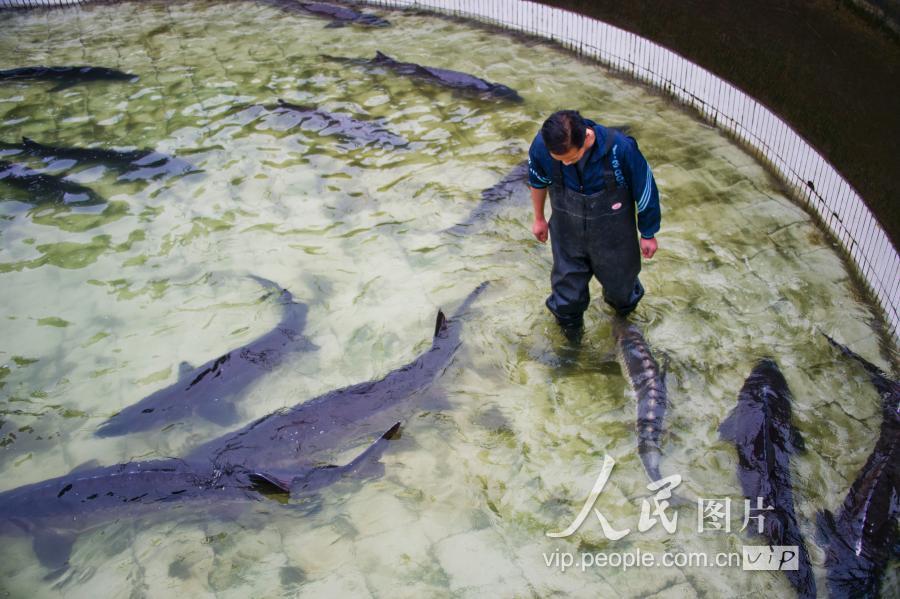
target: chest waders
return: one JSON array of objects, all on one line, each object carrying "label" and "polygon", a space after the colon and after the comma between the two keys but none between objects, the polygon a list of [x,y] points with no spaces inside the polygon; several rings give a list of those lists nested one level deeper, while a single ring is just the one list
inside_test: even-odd
[{"label": "chest waders", "polygon": [[614,136],[611,130],[607,137],[603,160],[605,190],[587,195],[565,187],[561,161],[554,161],[554,171],[549,192],[552,210],[549,226],[553,259],[551,282],[552,292],[546,301],[547,306],[564,329],[579,328],[583,325],[583,313],[590,303],[589,284],[592,275],[602,284],[604,300],[623,316],[633,311],[645,292],[638,278],[641,267],[640,251],[636,226],[635,204],[626,188],[617,184],[611,163],[611,148]]}]

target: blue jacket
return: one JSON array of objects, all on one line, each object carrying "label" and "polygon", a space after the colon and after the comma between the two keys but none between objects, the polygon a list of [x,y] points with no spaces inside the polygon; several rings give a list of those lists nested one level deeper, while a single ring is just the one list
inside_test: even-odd
[{"label": "blue jacket", "polygon": [[[653,238],[660,228],[661,213],[658,190],[651,171],[635,140],[619,131],[598,125],[592,121],[585,119],[586,124],[595,130],[596,140],[589,152],[582,177],[575,165],[562,165],[562,174],[566,187],[587,195],[602,191],[606,188],[603,176],[604,158],[602,152],[609,134],[615,135],[611,150],[613,167],[619,162],[622,167],[620,184],[624,183],[636,205],[638,216],[638,229],[643,238]],[[529,148],[529,185],[534,188],[547,188],[552,182],[553,160],[539,132]]]}]

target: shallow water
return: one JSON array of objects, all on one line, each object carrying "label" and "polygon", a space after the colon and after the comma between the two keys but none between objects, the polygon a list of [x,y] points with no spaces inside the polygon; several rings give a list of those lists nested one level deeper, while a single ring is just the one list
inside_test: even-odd
[{"label": "shallow water", "polygon": [[[437,308],[452,310],[481,280],[492,286],[465,317],[462,346],[451,366],[404,419],[404,432],[384,456],[385,476],[365,483],[346,481],[299,505],[179,506],[166,518],[121,520],[78,538],[68,572],[48,582],[26,539],[13,538],[0,549],[0,588],[12,596],[191,595],[467,595],[724,596],[790,593],[784,576],[735,568],[559,569],[544,564],[553,551],[739,551],[748,538],[738,532],[697,534],[694,511],[682,510],[676,536],[658,528],[608,542],[593,516],[568,540],[546,538],[574,519],[609,454],[617,466],[597,505],[618,529],[636,528],[647,481],[635,451],[635,402],[611,354],[610,315],[600,301],[589,308],[586,347],[575,363],[566,363],[563,341],[542,303],[549,290],[550,250],[532,239],[527,192],[468,235],[438,233],[467,217],[480,195],[522,160],[542,118],[564,104],[609,125],[629,125],[654,170],[664,209],[659,252],[641,274],[648,294],[634,318],[659,354],[669,356],[669,409],[662,471],[682,475],[684,496],[728,497],[741,506],[735,452],[715,432],[757,358],[770,355],[779,363],[795,395],[794,418],[808,445],[792,462],[797,513],[824,593],[823,553],[813,541],[815,511],[837,508],[879,434],[878,398],[859,368],[839,357],[819,333],[824,331],[889,369],[897,348],[883,356],[873,305],[860,293],[831,243],[747,152],[663,98],[551,47],[428,16],[383,12],[395,25],[386,29],[324,28],[324,21],[250,3],[140,3],[0,15],[0,68],[42,64],[92,64],[139,74],[138,83],[96,83],[49,94],[50,83],[0,85],[0,142],[27,136],[47,144],[150,147],[186,159],[203,172],[127,182],[96,166],[76,167],[73,179],[98,191],[109,203],[90,207],[32,206],[21,193],[0,185],[0,420],[0,491],[58,475],[93,459],[103,464],[178,455],[227,430],[194,418],[153,433],[98,440],[92,433],[105,418],[175,380],[181,361],[199,364],[259,336],[280,320],[279,308],[246,273],[277,281],[310,307],[306,334],[319,350],[296,355],[252,388],[238,405],[243,422],[345,385],[380,377],[427,349]],[[322,57],[371,58],[378,49],[400,60],[465,71],[516,88],[527,100],[519,106],[480,100]],[[411,142],[405,147],[355,146],[246,106],[280,99],[376,121]],[[343,464],[371,439],[362,439],[332,456]],[[885,578],[885,597],[899,589],[896,570]],[[735,506],[733,527],[740,528],[742,511]],[[72,165],[49,164],[50,173]]]}]

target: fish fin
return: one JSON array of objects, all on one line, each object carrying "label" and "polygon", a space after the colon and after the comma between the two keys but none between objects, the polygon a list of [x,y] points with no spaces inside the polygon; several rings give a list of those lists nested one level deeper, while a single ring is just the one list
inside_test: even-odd
[{"label": "fish fin", "polygon": [[43,530],[35,534],[33,541],[33,549],[41,564],[52,570],[67,569],[69,559],[76,535],[72,533],[65,533],[53,530]]},{"label": "fish fin", "polygon": [[673,493],[671,497],[668,500],[670,505],[674,508],[679,508],[683,507],[696,509],[698,505],[697,499],[690,500],[677,493]]},{"label": "fish fin", "polygon": [[316,469],[302,476],[295,478],[291,484],[291,498],[296,499],[336,482],[342,478],[374,478],[384,474],[384,466],[380,460],[389,442],[400,437],[400,423],[397,422],[367,449],[349,463],[343,466],[328,466]]},{"label": "fish fin", "polygon": [[447,319],[442,310],[439,310],[436,320],[434,335],[434,337],[439,337],[442,333],[446,331],[447,327]]},{"label": "fish fin", "polygon": [[737,409],[733,409],[720,424],[718,428],[719,436],[720,439],[734,442],[736,439],[737,432],[736,428],[738,423]]},{"label": "fish fin", "polygon": [[196,367],[186,361],[182,361],[179,365],[179,380],[189,377],[196,369]]},{"label": "fish fin", "polygon": [[800,432],[795,426],[791,426],[790,431],[790,437],[789,441],[794,453],[805,453],[806,447],[804,438]]},{"label": "fish fin", "polygon": [[419,405],[427,413],[438,413],[443,411],[447,411],[453,408],[453,405],[449,402],[447,393],[443,390],[433,387],[420,396]]},{"label": "fish fin", "polygon": [[815,539],[817,544],[821,547],[828,547],[831,543],[831,539],[835,536],[837,531],[833,513],[826,509],[816,513],[816,532]]},{"label": "fish fin", "polygon": [[341,468],[343,475],[349,475],[365,477],[380,476],[383,472],[383,465],[380,461],[382,455],[387,447],[387,442],[401,438],[400,437],[401,422],[397,422],[367,449],[353,460]]},{"label": "fish fin", "polygon": [[23,136],[22,139],[22,145],[27,149],[36,149],[40,147],[40,144],[39,144],[30,138]]},{"label": "fish fin", "polygon": [[221,426],[228,426],[234,424],[238,421],[238,416],[237,411],[233,403],[227,400],[216,400],[218,401],[203,402],[198,409],[198,414],[208,421]]},{"label": "fish fin", "polygon": [[249,479],[254,489],[263,495],[282,494],[290,494],[291,483],[272,474],[267,472],[259,471],[261,472],[254,472],[249,475]]},{"label": "fish fin", "polygon": [[380,51],[376,50],[375,62],[376,61],[389,61],[393,62],[393,59],[392,59],[388,56]]}]

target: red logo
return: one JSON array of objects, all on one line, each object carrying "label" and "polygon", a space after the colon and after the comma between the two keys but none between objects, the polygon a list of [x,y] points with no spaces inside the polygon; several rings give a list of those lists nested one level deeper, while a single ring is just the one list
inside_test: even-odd
[{"label": "red logo", "polygon": [[622,207],[622,204],[619,202],[616,203],[611,206],[612,210],[617,210]]}]

